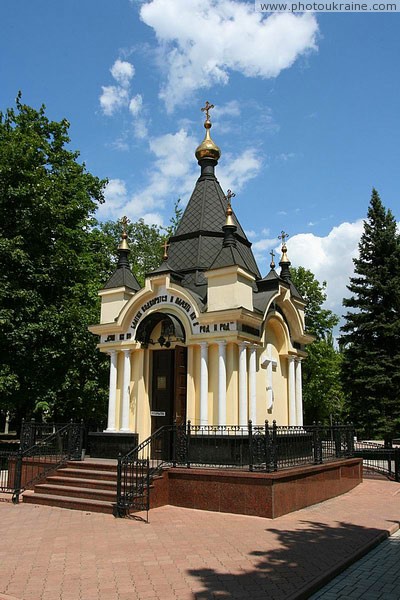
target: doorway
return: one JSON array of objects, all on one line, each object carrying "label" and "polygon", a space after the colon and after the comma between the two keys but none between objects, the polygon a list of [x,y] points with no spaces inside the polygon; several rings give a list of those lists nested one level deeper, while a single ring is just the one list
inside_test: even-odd
[{"label": "doorway", "polygon": [[[179,425],[183,425],[186,421],[186,411],[187,349],[183,346],[176,346],[175,350],[153,350],[152,355],[153,360],[152,369],[151,423],[151,430],[152,434],[161,427],[171,425],[175,422]],[[152,451],[152,458],[159,458],[170,451],[170,442],[166,442],[166,436],[161,436],[159,440],[155,440]]]}]

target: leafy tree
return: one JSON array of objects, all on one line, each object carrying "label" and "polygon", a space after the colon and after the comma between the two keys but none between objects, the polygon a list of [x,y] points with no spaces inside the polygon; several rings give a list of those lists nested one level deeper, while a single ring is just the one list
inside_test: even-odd
[{"label": "leafy tree", "polygon": [[[128,241],[131,250],[129,257],[131,269],[142,286],[144,284],[145,274],[150,272],[160,265],[162,258],[162,245],[165,238],[157,225],[147,225],[142,218],[137,221],[132,223],[128,223],[127,227]],[[121,224],[117,221],[107,221],[99,225],[100,231],[106,236],[107,251],[111,260],[112,268],[114,268],[117,260],[116,249],[121,239]]]},{"label": "leafy tree", "polygon": [[314,421],[325,421],[329,418],[338,419],[342,417],[343,403],[344,399],[340,379],[341,354],[335,349],[332,331],[339,321],[338,316],[328,309],[322,308],[326,298],[326,282],[319,283],[311,271],[302,267],[291,268],[291,279],[302,296],[307,302],[305,310],[305,322],[307,331],[316,337],[315,341],[307,346],[308,357],[303,363],[303,393],[305,416],[305,422],[310,423]]},{"label": "leafy tree", "polygon": [[359,257],[354,260],[355,273],[348,286],[351,296],[343,300],[343,304],[348,310],[342,330],[341,343],[344,355],[343,366],[343,383],[347,394],[349,413],[362,434],[368,437],[381,437],[388,439],[395,435],[400,435],[400,239],[396,229],[396,222],[390,210],[386,210],[381,201],[378,193],[374,188],[359,245]]},{"label": "leafy tree", "polygon": [[19,420],[23,416],[30,417],[35,410],[49,412],[49,416],[58,419],[97,416],[100,420],[106,411],[107,359],[96,350],[96,338],[86,330],[88,325],[98,320],[99,305],[96,293],[110,270],[107,244],[102,233],[92,227],[95,222],[93,218],[98,203],[103,201],[103,190],[105,183],[87,172],[85,166],[78,162],[79,153],[69,150],[68,121],[52,122],[46,117],[44,105],[38,110],[23,104],[19,94],[15,107],[0,114],[0,401],[3,410],[9,409]]},{"label": "leafy tree", "polygon": [[[154,224],[148,225],[142,218],[135,222],[128,223],[127,227],[128,241],[131,251],[129,257],[131,268],[141,285],[144,285],[145,275],[159,266],[163,256],[162,246],[175,232],[179,224],[183,211],[180,205],[181,200],[179,198],[174,205],[174,212],[167,227],[161,227]],[[99,225],[100,231],[105,235],[108,252],[114,267],[116,262],[116,250],[121,238],[121,225],[119,221],[107,221]]]}]

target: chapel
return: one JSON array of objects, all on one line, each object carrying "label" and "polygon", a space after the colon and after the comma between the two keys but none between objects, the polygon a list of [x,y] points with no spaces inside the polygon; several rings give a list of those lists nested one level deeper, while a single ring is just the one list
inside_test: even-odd
[{"label": "chapel", "polygon": [[146,275],[144,287],[140,286],[129,264],[129,248],[125,226],[118,250],[118,263],[115,271],[99,293],[101,300],[100,324],[91,326],[89,331],[101,337],[97,348],[110,356],[108,421],[105,433],[135,433],[140,443],[161,426],[189,421],[195,425],[230,425],[247,426],[249,419],[255,425],[274,420],[280,425],[303,426],[301,362],[306,356],[305,346],[314,339],[305,332],[304,311],[305,303],[292,281],[286,243],[287,235],[282,231],[282,253],[277,271],[273,254],[269,272],[263,278],[257,265],[248,239],[232,207],[233,192],[221,190],[215,171],[222,153],[211,137],[210,109],[214,107],[207,102],[205,108],[205,137],[194,153],[200,168],[199,176],[175,234],[168,240],[160,267]]}]

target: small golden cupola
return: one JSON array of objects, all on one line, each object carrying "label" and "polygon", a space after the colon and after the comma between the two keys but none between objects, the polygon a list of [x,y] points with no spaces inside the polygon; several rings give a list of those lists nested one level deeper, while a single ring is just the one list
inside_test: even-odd
[{"label": "small golden cupola", "polygon": [[221,155],[221,150],[214,142],[211,138],[210,134],[210,130],[212,126],[209,113],[210,109],[214,108],[214,104],[211,104],[207,101],[204,107],[200,109],[205,112],[206,118],[204,125],[206,132],[205,136],[201,144],[196,148],[195,155],[198,161],[205,159],[212,159],[218,161]]},{"label": "small golden cupola", "polygon": [[281,259],[279,263],[281,270],[280,277],[286,281],[290,280],[291,275],[290,272],[290,267],[291,263],[287,255],[287,250],[286,241],[290,235],[282,231],[280,236],[277,237],[282,241],[282,250],[281,248],[282,254]]}]

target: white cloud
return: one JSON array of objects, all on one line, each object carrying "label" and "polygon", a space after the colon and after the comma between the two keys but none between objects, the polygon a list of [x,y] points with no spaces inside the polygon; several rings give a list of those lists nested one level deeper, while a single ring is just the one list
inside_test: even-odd
[{"label": "white cloud", "polygon": [[[358,246],[363,229],[363,219],[350,223],[345,222],[335,227],[324,237],[309,233],[302,233],[294,235],[287,241],[288,256],[293,266],[301,266],[310,269],[320,283],[327,281],[326,291],[327,295],[326,307],[339,316],[343,314],[342,299],[349,295],[346,286],[354,271],[353,258],[358,257]],[[279,272],[278,266],[281,254],[280,246],[276,237],[259,240],[251,245],[256,259],[263,265],[269,251],[272,247],[276,253],[275,261]]]},{"label": "white cloud", "polygon": [[234,157],[230,154],[225,155],[223,164],[218,169],[218,178],[224,191],[231,189],[235,192],[239,192],[249,180],[257,176],[262,168],[262,159],[259,155],[259,151],[254,148],[249,148],[241,152],[239,156]]},{"label": "white cloud", "polygon": [[138,116],[142,108],[143,104],[143,99],[140,93],[135,96],[131,98],[129,105],[129,109],[132,115],[136,117]]},{"label": "white cloud", "polygon": [[213,116],[218,117],[218,119],[223,116],[227,116],[234,117],[240,116],[241,112],[239,103],[236,99],[228,102],[224,105],[217,105],[213,110]]},{"label": "white cloud", "polygon": [[295,235],[288,240],[288,254],[293,266],[303,266],[313,272],[317,280],[327,282],[327,307],[340,316],[343,312],[342,299],[350,294],[345,286],[349,283],[349,278],[354,272],[353,258],[358,257],[358,246],[363,229],[363,219],[350,223],[345,222],[333,228],[326,237],[320,237],[310,233]]},{"label": "white cloud", "polygon": [[153,28],[163,53],[161,64],[166,74],[166,82],[160,94],[165,101],[167,109],[171,113],[175,105],[182,103],[197,89],[208,88],[217,84],[227,85],[231,71],[238,72],[247,77],[271,78],[277,76],[282,70],[291,66],[300,55],[315,49],[318,29],[316,18],[311,14],[273,14],[267,17],[255,12],[253,3],[232,0],[151,0],[141,5],[140,16],[144,23]]},{"label": "white cloud", "polygon": [[127,105],[129,98],[127,90],[119,86],[102,86],[102,93],[100,97],[100,104],[104,114],[108,116],[112,116],[116,111],[122,107]]},{"label": "white cloud", "polygon": [[117,59],[111,68],[110,71],[114,79],[123,87],[128,87],[132,78],[133,78],[135,71],[134,67],[131,63]]},{"label": "white cloud", "polygon": [[[106,201],[99,210],[99,219],[116,218],[126,213],[133,220],[154,214],[158,215],[157,222],[161,219],[160,214],[167,201],[172,202],[180,197],[184,206],[193,190],[199,171],[194,155],[194,150],[198,144],[197,140],[188,134],[186,129],[182,128],[175,132],[152,138],[148,141],[150,151],[154,158],[153,162],[148,172],[148,184],[136,191],[128,192],[125,183],[119,179],[114,179],[109,182],[106,191]],[[226,167],[222,168],[218,167],[217,175],[225,191],[229,188],[239,191],[249,179],[255,176],[260,170],[262,162],[254,149],[248,149],[239,156],[233,156],[225,159]]]},{"label": "white cloud", "polygon": [[[136,138],[143,139],[148,136],[148,132],[146,120],[143,116],[143,97],[139,93],[130,98],[131,90],[131,81],[135,73],[134,67],[131,63],[117,59],[114,63],[110,70],[113,77],[119,85],[106,86],[102,86],[102,93],[99,100],[103,113],[107,116],[112,116],[119,110],[123,108],[128,108],[133,118],[133,131]],[[113,144],[117,149],[121,149],[117,142]],[[124,142],[124,150],[128,144]]]}]

